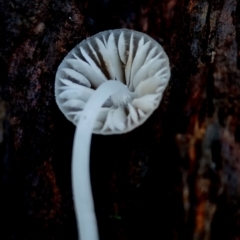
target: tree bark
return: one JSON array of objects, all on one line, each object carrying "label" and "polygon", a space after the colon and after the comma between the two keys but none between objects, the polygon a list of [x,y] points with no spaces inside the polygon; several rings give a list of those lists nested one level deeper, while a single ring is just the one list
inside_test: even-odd
[{"label": "tree bark", "polygon": [[93,135],[91,154],[91,172],[96,211],[101,239],[122,240],[146,239],[185,240],[240,240],[240,62],[240,2],[236,0],[108,0],[68,0],[4,1],[0,2],[0,60],[2,68],[0,87],[0,142],[1,208],[0,220],[5,223],[1,229],[0,238],[4,240],[11,239],[27,240],[78,239],[72,198],[71,181],[71,161],[74,127],[62,114],[56,105],[54,94],[54,80],[57,67],[68,51],[85,38],[103,30],[121,28],[131,28],[148,34],[162,45],[169,57],[171,66],[171,79],[161,104],[147,122],[137,129],[127,134],[111,136]]}]

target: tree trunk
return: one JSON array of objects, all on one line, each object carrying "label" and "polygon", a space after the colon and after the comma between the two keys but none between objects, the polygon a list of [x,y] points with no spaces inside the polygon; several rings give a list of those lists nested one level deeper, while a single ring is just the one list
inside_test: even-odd
[{"label": "tree trunk", "polygon": [[58,66],[68,51],[85,38],[103,30],[121,28],[131,28],[148,34],[162,45],[169,57],[171,66],[171,79],[160,106],[145,124],[128,134],[109,136],[93,135],[91,152],[91,174],[96,211],[101,239],[120,240],[148,239],[183,240],[240,240],[240,30],[240,1],[236,0],[108,0],[64,0],[6,1],[2,0],[0,4],[1,17],[0,26],[1,97],[0,102],[0,139],[1,211],[0,218],[3,223],[0,235],[1,240],[14,239],[23,240],[78,239],[72,198],[71,179],[71,160],[73,136],[75,128],[62,114],[55,103],[54,90],[55,74]]}]

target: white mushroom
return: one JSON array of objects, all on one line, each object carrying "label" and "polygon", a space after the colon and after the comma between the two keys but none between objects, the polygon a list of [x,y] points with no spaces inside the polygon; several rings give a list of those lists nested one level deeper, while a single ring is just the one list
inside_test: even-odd
[{"label": "white mushroom", "polygon": [[124,29],[117,29],[99,33],[90,38],[86,39],[71,50],[59,66],[56,76],[55,87],[55,93],[57,104],[66,117],[76,125],[76,129],[73,148],[72,169],[72,179],[75,209],[78,223],[79,236],[81,240],[99,240],[91,188],[89,168],[89,157],[91,137],[92,133],[103,134],[116,134],[125,133],[132,130],[142,124],[158,106],[170,77],[169,61],[167,56],[161,46],[154,40],[147,35],[136,31]]}]

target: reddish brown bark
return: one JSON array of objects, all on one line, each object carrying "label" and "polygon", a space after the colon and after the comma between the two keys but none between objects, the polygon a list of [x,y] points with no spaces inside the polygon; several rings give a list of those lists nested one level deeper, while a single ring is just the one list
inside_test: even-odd
[{"label": "reddish brown bark", "polygon": [[54,93],[54,78],[57,67],[67,52],[86,37],[103,30],[118,28],[130,28],[145,32],[162,44],[170,59],[172,77],[160,106],[145,124],[130,133],[120,136],[93,136],[91,159],[92,179],[101,239],[122,240],[144,239],[195,240],[235,240],[240,238],[240,87],[239,83],[240,75],[240,2],[236,0],[191,0],[187,1],[179,0],[127,0],[98,0],[80,1],[76,0],[28,1],[0,1],[1,20],[0,25],[0,60],[2,68],[1,83],[0,121],[1,189],[1,220],[4,224],[0,234],[1,239],[37,240],[48,239],[77,239],[77,234],[72,200],[70,167],[71,163],[71,150],[74,131],[74,126],[66,120],[55,104]]}]

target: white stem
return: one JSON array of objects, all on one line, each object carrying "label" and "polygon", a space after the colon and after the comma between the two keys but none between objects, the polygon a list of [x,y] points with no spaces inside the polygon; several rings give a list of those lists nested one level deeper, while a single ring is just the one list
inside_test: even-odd
[{"label": "white stem", "polygon": [[86,104],[84,110],[83,110],[75,132],[74,141],[72,163],[72,180],[74,200],[75,209],[80,240],[99,240],[96,218],[94,208],[94,204],[92,194],[90,176],[90,171],[89,166],[91,137],[95,121],[98,115],[100,109],[107,99],[113,94],[120,92],[128,92],[127,86],[118,81],[113,80],[109,80],[109,81],[102,83],[90,98]]}]

